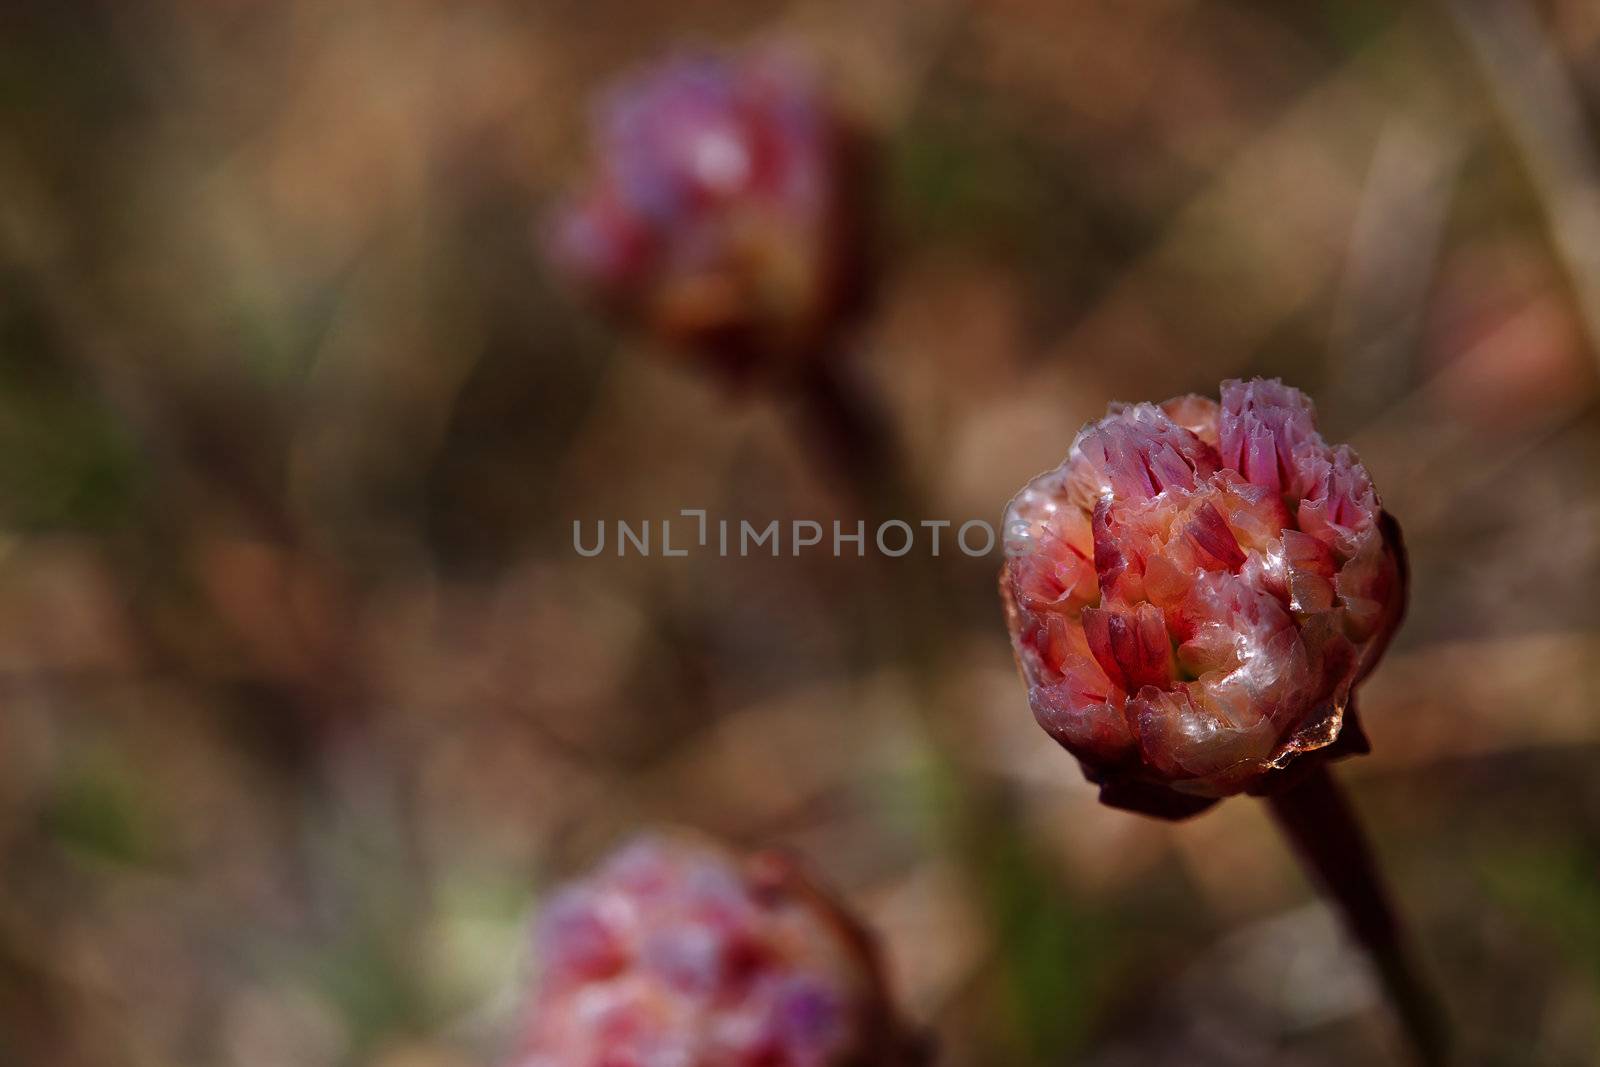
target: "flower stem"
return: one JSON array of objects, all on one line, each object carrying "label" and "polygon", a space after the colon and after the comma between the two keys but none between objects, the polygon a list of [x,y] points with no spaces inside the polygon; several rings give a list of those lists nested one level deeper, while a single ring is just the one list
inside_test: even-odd
[{"label": "flower stem", "polygon": [[879,399],[854,378],[858,372],[837,352],[825,352],[811,360],[798,386],[801,426],[830,474],[871,509],[881,508],[884,495],[900,496],[900,462]]},{"label": "flower stem", "polygon": [[1402,927],[1380,875],[1371,847],[1343,790],[1323,765],[1290,789],[1267,798],[1273,814],[1311,876],[1338,907],[1350,933],[1370,955],[1392,1005],[1411,1042],[1416,1061],[1425,1067],[1439,1067],[1450,1062],[1448,1035],[1439,1005],[1420,977]]}]

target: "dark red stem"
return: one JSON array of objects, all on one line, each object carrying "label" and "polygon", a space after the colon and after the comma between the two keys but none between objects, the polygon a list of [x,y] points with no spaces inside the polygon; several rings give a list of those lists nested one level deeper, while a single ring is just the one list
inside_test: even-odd
[{"label": "dark red stem", "polygon": [[1345,793],[1323,765],[1290,789],[1267,798],[1272,813],[1311,876],[1340,911],[1348,930],[1369,954],[1398,1017],[1410,1039],[1417,1062],[1428,1067],[1439,1067],[1450,1062],[1448,1035],[1439,1005],[1423,982],[1369,844]]},{"label": "dark red stem", "polygon": [[840,352],[826,352],[810,362],[798,384],[798,417],[802,420],[808,441],[832,476],[846,489],[861,498],[868,510],[879,510],[887,499],[901,497],[900,466],[895,443],[889,431],[889,421],[876,394],[856,378],[860,372]]}]

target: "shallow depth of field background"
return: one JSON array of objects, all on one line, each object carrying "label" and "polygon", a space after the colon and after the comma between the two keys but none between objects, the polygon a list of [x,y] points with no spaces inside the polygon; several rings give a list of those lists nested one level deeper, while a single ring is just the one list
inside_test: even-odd
[{"label": "shallow depth of field background", "polygon": [[[891,0],[865,2],[167,3],[19,4],[0,11],[0,1062],[18,1066],[460,1067],[498,1063],[512,1023],[527,920],[543,891],[638,825],[689,824],[739,844],[796,847],[881,930],[907,1009],[937,1031],[949,1065],[1390,1064],[1398,1046],[1365,978],[1256,803],[1240,799],[1176,828],[1105,809],[1029,717],[993,591],[995,560],[577,558],[572,519],[666,519],[685,506],[756,521],[857,515],[797,445],[783,405],[735,396],[595,321],[552,284],[535,242],[539,212],[580,167],[586,94],[609,77],[676,45],[796,36],[822,57],[843,100],[881,135],[884,293],[855,345],[860,371],[885,398],[932,517],[989,519],[1109,401],[1211,391],[1228,375],[1278,374],[1315,395],[1327,434],[1356,445],[1410,542],[1415,577],[1410,621],[1361,698],[1375,754],[1342,766],[1475,1064],[1600,1063],[1600,407],[1600,8],[1585,1],[1429,4]],[[937,663],[908,653],[899,619],[909,581],[940,585]]]}]

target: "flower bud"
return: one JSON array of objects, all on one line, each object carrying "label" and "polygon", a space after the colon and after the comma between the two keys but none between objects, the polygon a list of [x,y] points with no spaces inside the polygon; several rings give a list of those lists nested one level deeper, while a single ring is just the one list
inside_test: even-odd
[{"label": "flower bud", "polygon": [[542,914],[536,933],[537,974],[515,1067],[908,1067],[920,1060],[890,1007],[879,962],[869,935],[784,857],[766,852],[740,865],[718,850],[681,840],[646,837],[614,853],[594,874],[559,891]]},{"label": "flower bud", "polygon": [[557,271],[610,307],[619,317],[731,374],[776,373],[815,353],[860,292],[860,240],[855,209],[857,142],[809,69],[788,53],[764,50],[726,56],[692,55],[674,57],[617,85],[598,108],[592,133],[594,160],[589,183],[556,212],[549,237],[549,252]]},{"label": "flower bud", "polygon": [[1398,527],[1383,510],[1366,471],[1348,446],[1328,446],[1316,429],[1313,405],[1305,395],[1275,380],[1224,381],[1220,403],[1192,395],[1156,404],[1113,405],[1107,417],[1080,431],[1063,465],[1034,479],[1008,505],[1001,590],[1015,650],[1037,722],[1076,758],[1107,804],[1171,818],[1193,814],[1226,795],[1277,789],[1310,761],[1367,750],[1353,707],[1353,688],[1375,664],[1403,614],[1406,570]]}]

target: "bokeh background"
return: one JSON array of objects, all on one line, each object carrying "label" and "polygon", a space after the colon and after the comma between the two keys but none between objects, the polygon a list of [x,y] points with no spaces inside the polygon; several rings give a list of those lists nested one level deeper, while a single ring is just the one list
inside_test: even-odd
[{"label": "bokeh background", "polygon": [[1415,574],[1410,622],[1362,697],[1375,754],[1342,766],[1474,1064],[1600,1063],[1600,409],[1600,9],[1588,0],[1304,3],[1082,0],[249,3],[8,3],[0,12],[0,1062],[13,1065],[448,1066],[499,1063],[515,1014],[527,920],[547,888],[639,825],[687,824],[739,844],[796,847],[879,928],[908,1011],[938,1033],[947,1065],[1389,1064],[1400,1047],[1368,980],[1256,803],[1239,800],[1177,827],[1101,809],[1071,762],[1031,724],[993,592],[995,559],[577,558],[572,519],[661,520],[688,506],[735,518],[856,517],[859,503],[817,468],[781,398],[734,394],[586,314],[540,263],[539,214],[580,169],[588,96],[607,79],[673,47],[789,37],[819,55],[839,96],[879,137],[884,285],[854,340],[855,369],[886,407],[928,517],[989,519],[1109,401],[1212,391],[1223,376],[1274,373],[1314,393],[1329,437],[1354,443],[1408,534]]}]

